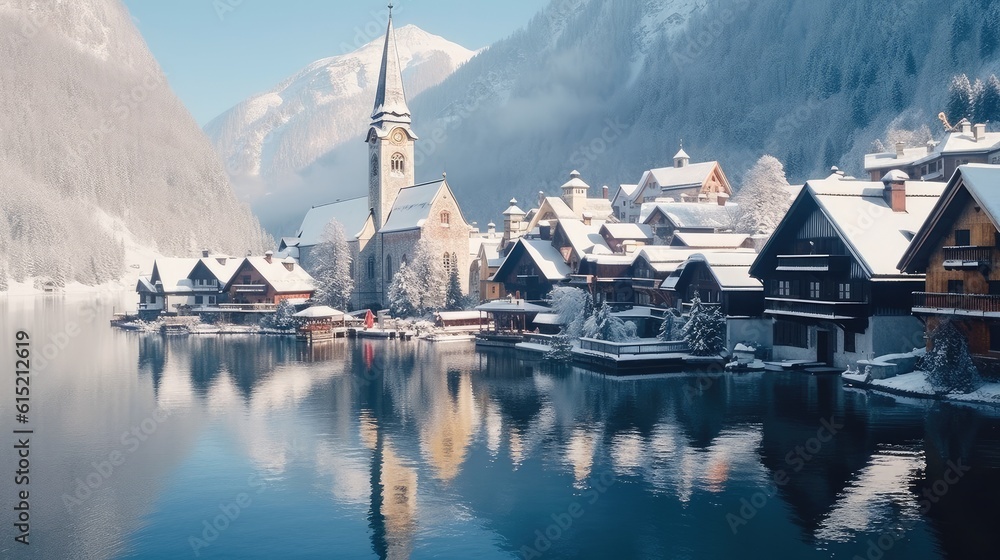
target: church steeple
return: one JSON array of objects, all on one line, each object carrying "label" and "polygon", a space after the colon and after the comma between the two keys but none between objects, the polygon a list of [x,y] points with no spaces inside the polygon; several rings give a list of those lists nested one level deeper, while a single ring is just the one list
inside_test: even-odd
[{"label": "church steeple", "polygon": [[375,102],[371,118],[373,127],[388,123],[407,124],[411,122],[404,91],[392,19],[392,10],[393,6],[390,2],[387,29]]}]

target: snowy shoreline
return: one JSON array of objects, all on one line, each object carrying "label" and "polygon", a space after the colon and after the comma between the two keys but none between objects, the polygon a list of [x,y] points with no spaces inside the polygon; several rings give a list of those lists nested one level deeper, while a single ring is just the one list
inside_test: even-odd
[{"label": "snowy shoreline", "polygon": [[935,392],[927,378],[926,371],[918,371],[902,374],[886,379],[871,379],[863,373],[843,373],[842,377],[849,385],[895,395],[924,398],[964,404],[982,404],[1000,407],[1000,382],[986,382],[978,390],[964,394],[943,394]]}]

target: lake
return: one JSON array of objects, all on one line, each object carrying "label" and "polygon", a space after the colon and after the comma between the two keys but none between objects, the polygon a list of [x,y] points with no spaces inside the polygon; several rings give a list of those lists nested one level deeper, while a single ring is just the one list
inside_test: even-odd
[{"label": "lake", "polygon": [[[0,427],[4,433],[0,480],[0,557],[52,559],[301,558],[616,558],[991,558],[1000,544],[994,507],[1000,500],[1000,413],[987,409],[876,395],[843,387],[838,377],[779,373],[713,375],[693,373],[620,380],[565,366],[552,368],[509,351],[477,351],[470,343],[432,344],[418,341],[340,340],[310,347],[279,337],[227,336],[166,338],[120,331],[107,326],[113,311],[134,307],[134,296],[0,298],[0,337],[7,371],[13,371],[15,331],[26,329],[33,341],[29,423],[15,422],[13,372],[0,390]],[[14,485],[18,462],[16,429],[30,429],[30,485]],[[30,490],[30,545],[15,543],[17,491]]]}]

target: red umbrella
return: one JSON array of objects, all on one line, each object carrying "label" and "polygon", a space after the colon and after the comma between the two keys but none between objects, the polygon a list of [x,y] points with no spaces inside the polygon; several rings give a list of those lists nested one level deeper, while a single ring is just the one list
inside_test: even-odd
[{"label": "red umbrella", "polygon": [[373,328],[374,324],[374,316],[369,308],[366,313],[364,324],[367,329]]}]

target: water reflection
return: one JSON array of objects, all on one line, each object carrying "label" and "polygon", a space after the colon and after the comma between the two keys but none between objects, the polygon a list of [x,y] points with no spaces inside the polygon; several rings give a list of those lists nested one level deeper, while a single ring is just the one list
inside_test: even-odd
[{"label": "water reflection", "polygon": [[[49,489],[39,491],[37,557],[172,558],[192,554],[186,538],[225,501],[244,489],[248,473],[269,480],[269,487],[202,557],[283,557],[292,549],[306,556],[511,558],[545,545],[545,558],[735,557],[766,550],[768,557],[816,558],[865,556],[870,542],[897,531],[884,558],[979,557],[999,543],[986,512],[1000,497],[1000,419],[990,411],[876,396],[842,388],[837,378],[770,374],[613,379],[572,368],[552,369],[505,351],[475,352],[471,346],[389,341],[337,340],[307,348],[288,339],[232,336],[166,338],[95,329],[76,342],[52,368],[38,408],[53,461],[38,468]],[[171,416],[83,506],[67,513],[61,498],[109,452],[120,447],[120,434],[159,408]],[[39,324],[55,325],[73,313],[61,305],[17,308],[22,317],[41,316]],[[942,492],[928,509],[922,505],[936,485]],[[820,428],[837,425],[836,434],[819,441]],[[729,514],[747,522],[732,531]],[[573,503],[583,512],[564,521]]]}]

